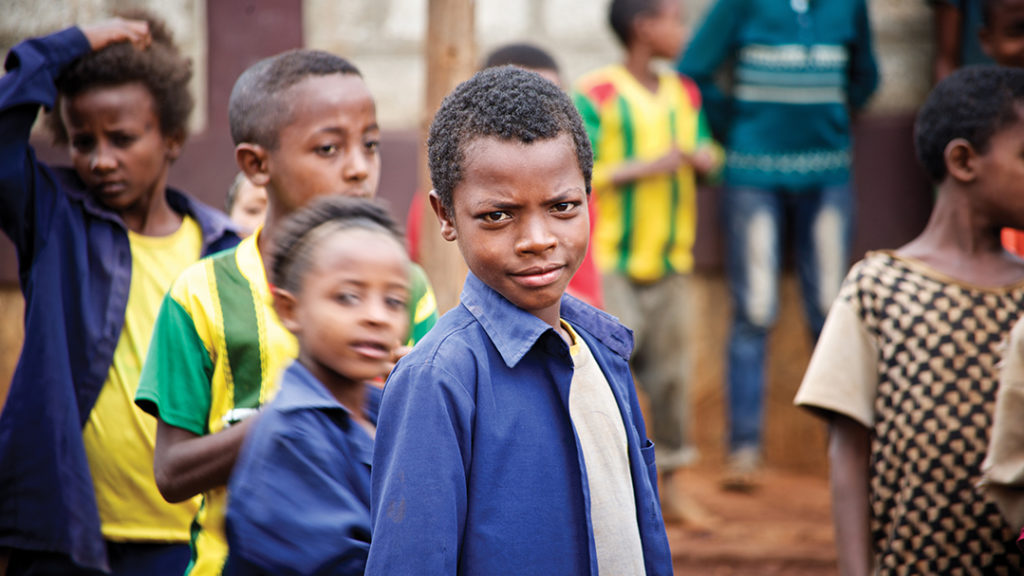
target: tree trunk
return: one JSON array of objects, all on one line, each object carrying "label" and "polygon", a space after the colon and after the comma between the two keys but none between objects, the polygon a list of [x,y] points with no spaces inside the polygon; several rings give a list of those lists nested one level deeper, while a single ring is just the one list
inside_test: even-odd
[{"label": "tree trunk", "polygon": [[438,309],[442,313],[457,305],[466,272],[466,266],[455,244],[447,242],[440,236],[438,222],[430,207],[426,196],[431,187],[427,165],[425,144],[429,125],[444,96],[474,73],[476,66],[473,0],[429,0],[426,46],[427,67],[426,114],[423,125],[421,143],[420,188],[417,192],[424,203],[420,231],[420,260],[433,285],[437,297]]}]

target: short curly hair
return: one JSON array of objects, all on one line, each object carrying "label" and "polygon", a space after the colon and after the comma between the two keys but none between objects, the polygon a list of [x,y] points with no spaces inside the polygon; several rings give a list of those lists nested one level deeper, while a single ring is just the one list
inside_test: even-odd
[{"label": "short curly hair", "polygon": [[229,122],[231,134],[235,145],[245,142],[259,145],[269,149],[276,148],[281,127],[290,120],[293,102],[285,96],[286,91],[308,77],[336,74],[362,76],[358,68],[346,59],[324,51],[299,49],[285,52],[262,60],[246,69],[237,80],[232,90],[229,101]]},{"label": "short curly hair", "polygon": [[936,85],[919,111],[915,123],[914,135],[917,158],[935,184],[943,181],[947,175],[945,149],[949,142],[957,138],[964,138],[979,153],[986,154],[992,136],[997,132],[1020,120],[1018,106],[1024,106],[1024,70],[1006,67],[988,66],[973,66],[956,71]]},{"label": "short curly hair", "polygon": [[192,65],[190,60],[182,54],[165,22],[151,13],[143,10],[132,10],[118,13],[123,18],[147,21],[152,42],[145,50],[139,50],[128,43],[117,43],[79,58],[61,72],[56,81],[58,96],[54,107],[46,117],[45,122],[57,146],[68,145],[69,137],[60,112],[63,100],[73,98],[95,88],[108,88],[134,83],[141,83],[152,96],[161,134],[185,139],[189,118],[194,107],[194,100],[188,87],[192,76]]},{"label": "short curly hair", "polygon": [[572,138],[578,163],[585,182],[586,192],[590,194],[593,163],[592,149],[580,116],[569,97],[556,86],[536,73],[512,65],[484,69],[459,86],[444,99],[431,124],[427,145],[429,169],[433,187],[448,215],[453,215],[453,192],[464,176],[467,148],[478,138],[492,137],[505,141],[516,141],[526,144],[555,138],[566,133]]},{"label": "short curly hair", "polygon": [[632,27],[638,16],[656,13],[664,0],[612,0],[609,6],[608,21],[612,31],[623,47],[628,47],[633,39]]},{"label": "short curly hair", "polygon": [[293,293],[300,292],[306,275],[311,265],[312,254],[317,244],[325,238],[328,232],[336,232],[345,229],[361,229],[377,231],[395,240],[404,252],[404,243],[402,231],[383,204],[377,200],[339,196],[328,196],[320,198],[286,218],[275,237],[273,251],[273,265],[271,271],[271,281],[275,286]]}]

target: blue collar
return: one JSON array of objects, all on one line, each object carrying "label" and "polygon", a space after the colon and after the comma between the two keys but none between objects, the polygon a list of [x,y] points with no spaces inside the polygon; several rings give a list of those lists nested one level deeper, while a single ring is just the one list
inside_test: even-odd
[{"label": "blue collar", "polygon": [[[311,372],[296,359],[285,370],[281,377],[281,387],[273,401],[276,410],[287,412],[307,410],[341,410],[348,414],[352,414],[345,406],[341,404]],[[364,409],[365,415],[375,422],[380,390],[367,382],[367,400]]]},{"label": "blue collar", "polygon": [[[512,369],[548,330],[554,332],[552,327],[535,316],[513,304],[470,272],[467,276],[461,296],[461,303],[478,321],[499,352],[507,366]],[[574,327],[583,329],[618,355],[628,360],[633,348],[633,332],[619,323],[614,317],[583,302],[566,293],[562,298],[560,315]]]},{"label": "blue collar", "polygon": [[[226,215],[171,187],[165,187],[168,205],[177,213],[190,216],[196,220],[202,231],[202,241],[204,246],[208,246],[227,234],[238,235],[238,227]],[[98,217],[114,222],[124,228],[124,223],[118,214],[105,206],[86,190],[78,175],[71,168],[57,170],[58,177],[66,180],[64,188],[71,199],[80,203],[86,212]]]}]

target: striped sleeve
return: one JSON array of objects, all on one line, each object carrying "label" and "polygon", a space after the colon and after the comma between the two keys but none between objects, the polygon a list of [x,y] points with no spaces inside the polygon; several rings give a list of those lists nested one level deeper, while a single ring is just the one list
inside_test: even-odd
[{"label": "striped sleeve", "polygon": [[164,299],[155,324],[146,360],[144,364],[135,401],[141,409],[170,425],[200,435],[207,434],[207,418],[211,405],[211,381],[214,369],[210,353],[198,332],[192,316],[169,292]]},{"label": "striped sleeve", "polygon": [[413,262],[411,270],[411,295],[409,303],[410,328],[408,345],[413,345],[422,339],[436,323],[438,319],[438,313],[435,295],[428,278],[422,267]]},{"label": "striped sleeve", "polygon": [[611,181],[611,173],[608,166],[597,161],[602,158],[600,147],[600,136],[601,122],[600,113],[595,103],[582,92],[577,91],[573,93],[573,100],[580,114],[591,145],[595,161],[592,176],[592,188],[603,188],[609,186]]}]

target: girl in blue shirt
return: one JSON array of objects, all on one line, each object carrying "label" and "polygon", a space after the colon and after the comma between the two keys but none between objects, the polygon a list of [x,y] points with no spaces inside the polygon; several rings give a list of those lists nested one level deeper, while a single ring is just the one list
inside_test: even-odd
[{"label": "girl in blue shirt", "polygon": [[388,372],[408,330],[409,260],[396,225],[383,207],[366,200],[329,196],[288,219],[277,238],[271,275],[276,309],[284,326],[296,335],[300,350],[298,358],[283,374],[279,393],[252,426],[230,482],[226,527],[229,546],[225,575],[363,574],[370,540],[370,467],[380,390],[368,382]]}]

